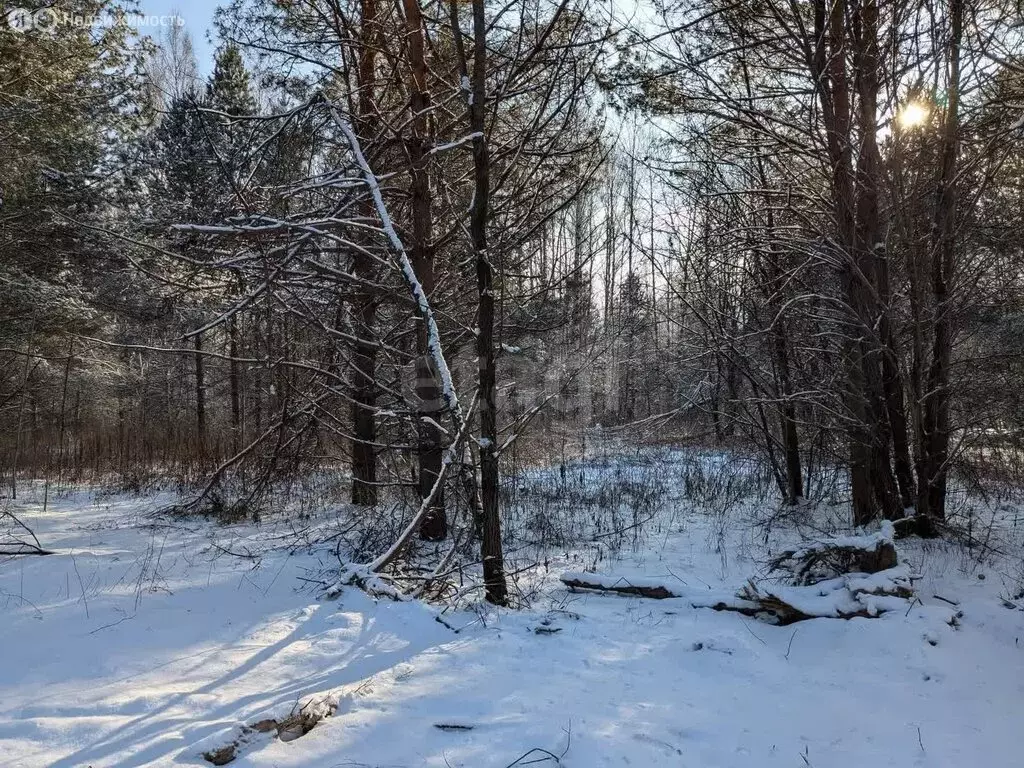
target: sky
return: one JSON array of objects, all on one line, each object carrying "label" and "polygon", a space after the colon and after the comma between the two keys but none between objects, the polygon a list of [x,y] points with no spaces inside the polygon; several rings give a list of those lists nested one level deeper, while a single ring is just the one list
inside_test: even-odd
[{"label": "sky", "polygon": [[[183,19],[192,37],[200,74],[207,75],[212,71],[215,44],[208,40],[208,35],[212,33],[212,20],[218,3],[214,0],[139,0],[140,13],[146,16],[168,16],[175,15]],[[156,37],[159,31],[156,27],[144,29],[146,33]]]}]

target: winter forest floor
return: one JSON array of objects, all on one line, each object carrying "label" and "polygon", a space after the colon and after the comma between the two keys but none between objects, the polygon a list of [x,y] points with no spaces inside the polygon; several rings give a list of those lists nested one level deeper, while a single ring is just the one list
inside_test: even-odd
[{"label": "winter forest floor", "polygon": [[[169,499],[67,494],[43,508],[30,492],[13,507],[55,555],[0,559],[0,762],[5,766],[207,765],[201,753],[238,741],[236,766],[504,768],[515,765],[815,768],[1011,766],[1020,764],[1019,732],[1024,685],[1024,613],[1011,600],[1020,588],[1022,532],[1009,506],[993,511],[1000,553],[983,556],[950,543],[900,541],[901,557],[921,578],[910,610],[851,620],[815,619],[780,628],[739,614],[692,608],[688,602],[568,592],[556,578],[564,569],[653,578],[692,589],[735,589],[762,572],[769,553],[812,525],[827,526],[830,510],[806,511],[805,520],[765,525],[770,505],[741,484],[707,493],[732,463],[727,457],[703,455],[700,474],[685,452],[661,452],[642,461],[604,459],[523,474],[517,508],[506,511],[510,532],[520,543],[508,558],[528,607],[501,611],[471,603],[454,610],[418,602],[377,601],[351,586],[336,599],[320,598],[316,583],[338,563],[337,541],[304,545],[339,523],[334,513],[296,523],[222,526],[153,515]],[[334,712],[301,738],[289,741],[243,728],[267,718],[282,719],[310,700]],[[950,601],[960,604],[959,627],[949,626]],[[651,496],[643,487],[650,482],[664,490]]]}]

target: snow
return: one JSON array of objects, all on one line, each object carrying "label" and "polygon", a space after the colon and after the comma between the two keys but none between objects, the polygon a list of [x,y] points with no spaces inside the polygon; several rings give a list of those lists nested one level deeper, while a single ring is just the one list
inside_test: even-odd
[{"label": "snow", "polygon": [[873,574],[852,574],[844,578],[845,585],[852,590],[872,593],[884,591],[891,591],[896,584],[909,584],[912,575],[907,565],[899,565],[893,568]]},{"label": "snow", "polygon": [[844,589],[830,590],[824,590],[805,587],[783,586],[777,586],[759,590],[765,594],[777,597],[802,613],[810,616],[825,617],[837,617],[841,615],[855,613],[862,607],[850,592]]},{"label": "snow", "polygon": [[[772,585],[757,587],[760,594],[776,597],[807,616],[822,617],[844,617],[866,610],[869,615],[874,616],[890,611],[908,611],[916,600],[898,595],[897,590],[911,590],[911,581],[909,570],[904,566],[899,566],[874,574],[849,574],[806,586]],[[947,623],[953,622],[953,613],[946,607],[940,605],[924,609]]]},{"label": "snow", "polygon": [[473,141],[478,138],[483,138],[484,134],[480,132],[473,132],[454,141],[437,145],[430,150],[428,154],[436,154],[445,152]]},{"label": "snow", "polygon": [[879,545],[893,543],[895,539],[895,529],[893,523],[888,520],[883,520],[878,531],[870,533],[855,535],[835,536],[824,538],[800,549],[793,556],[793,560],[800,560],[809,553],[831,548],[843,548],[868,552],[875,551]]},{"label": "snow", "polygon": [[[349,586],[335,600],[323,599],[311,583],[338,564],[333,544],[295,545],[340,526],[338,509],[301,521],[221,526],[154,515],[168,497],[132,498],[71,494],[43,507],[28,491],[15,510],[58,555],[0,559],[0,752],[4,766],[80,766],[205,765],[200,754],[236,739],[248,723],[285,716],[307,701],[335,712],[307,734],[286,743],[266,733],[248,736],[232,766],[401,766],[503,768],[534,748],[546,749],[574,768],[609,766],[724,768],[1017,765],[1019,706],[1024,691],[1024,614],[1001,603],[1020,559],[975,564],[953,545],[899,542],[907,564],[894,573],[846,577],[846,587],[870,589],[913,574],[920,602],[873,618],[815,619],[780,628],[734,613],[691,607],[734,590],[758,570],[757,532],[742,523],[757,499],[722,514],[673,496],[658,512],[661,517],[618,554],[585,547],[548,547],[540,567],[517,577],[532,605],[517,612],[478,605],[447,611],[415,601],[376,600]],[[687,597],[659,601],[565,590],[557,576],[574,570],[593,580],[595,570],[607,578],[671,586]],[[571,464],[566,474],[594,487],[599,474],[615,477],[622,464]],[[963,615],[955,628],[944,622],[952,606],[932,595],[956,601]],[[558,478],[558,471],[530,470],[521,482]],[[672,467],[653,471],[675,478]]]}]

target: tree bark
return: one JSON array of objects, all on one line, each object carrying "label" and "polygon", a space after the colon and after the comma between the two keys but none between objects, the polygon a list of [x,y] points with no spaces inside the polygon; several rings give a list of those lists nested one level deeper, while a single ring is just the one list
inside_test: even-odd
[{"label": "tree bark", "polygon": [[472,97],[469,107],[470,131],[473,135],[474,189],[473,205],[470,216],[470,231],[476,263],[478,294],[478,321],[477,348],[479,371],[481,496],[482,540],[481,549],[486,597],[491,603],[502,605],[507,604],[507,587],[504,573],[500,522],[497,412],[494,337],[495,308],[492,264],[487,248],[487,225],[490,197],[490,160],[486,136],[486,84],[487,66],[485,0],[473,0],[474,58],[472,82]]},{"label": "tree bark", "polygon": [[239,353],[239,334],[236,316],[232,315],[229,319],[229,377],[231,412],[231,446],[233,455],[237,454],[241,449],[243,441],[241,378],[241,366],[238,359]]},{"label": "tree bark", "polygon": [[[405,146],[410,164],[411,262],[425,294],[431,298],[435,287],[435,278],[432,237],[432,195],[427,164],[430,138],[430,115],[431,101],[427,83],[427,71],[422,10],[418,0],[403,0],[406,28],[406,48],[410,73],[409,84],[410,92],[411,130]],[[443,409],[438,373],[428,357],[428,330],[421,322],[417,335],[416,394],[419,402],[418,439],[419,486],[421,498],[428,499],[440,474],[443,454],[442,439],[439,423]],[[424,540],[437,541],[447,538],[448,527],[443,494],[438,492],[420,527],[420,535]]]},{"label": "tree bark", "polygon": [[858,121],[860,144],[856,166],[856,195],[854,257],[853,302],[859,325],[861,353],[870,443],[869,447],[875,497],[884,518],[894,519],[903,515],[898,503],[890,450],[893,440],[882,369],[891,359],[886,343],[888,308],[884,305],[889,293],[883,225],[880,203],[881,176],[881,158],[877,141],[877,102],[880,64],[877,39],[878,9],[876,0],[863,0],[852,17],[854,50],[853,69],[858,100]]},{"label": "tree bark", "polygon": [[201,333],[197,333],[194,338],[195,389],[196,409],[197,447],[200,464],[205,464],[207,457],[207,428],[206,405],[205,362],[203,351],[203,341]]},{"label": "tree bark", "polygon": [[[374,506],[378,500],[376,442],[376,384],[377,351],[374,344],[377,307],[376,297],[368,290],[361,288],[356,293],[354,303],[355,332],[360,340],[354,345],[353,398],[351,413],[353,432],[351,469],[352,477],[351,502],[359,506]],[[377,12],[376,0],[362,0],[361,34],[358,73],[359,94],[355,129],[364,145],[368,144],[374,116],[376,54],[377,50],[376,34]],[[372,259],[357,249],[353,257],[353,273],[364,280],[371,281],[376,277]],[[364,216],[369,220],[373,215],[373,202],[368,199],[362,204]]]},{"label": "tree bark", "polygon": [[954,266],[957,209],[958,201],[956,178],[959,149],[959,119],[960,55],[964,9],[962,0],[950,0],[950,28],[947,103],[942,140],[942,162],[936,193],[936,204],[931,242],[931,281],[934,314],[931,358],[924,395],[921,475],[919,479],[917,512],[927,520],[945,520],[945,504],[948,470],[950,428],[949,405],[949,379],[954,331],[953,322],[954,304],[950,295],[950,281]]},{"label": "tree bark", "polygon": [[854,245],[855,233],[854,185],[850,139],[851,123],[846,61],[847,45],[845,17],[846,3],[838,0],[829,6],[824,0],[815,0],[815,48],[812,61],[812,73],[817,80],[831,171],[832,201],[836,224],[836,239],[833,249],[840,264],[840,278],[850,317],[843,345],[843,355],[847,378],[845,398],[849,423],[847,436],[853,520],[856,525],[862,525],[876,517],[865,384],[862,341],[851,334],[860,332],[857,315],[858,295],[856,283]]}]

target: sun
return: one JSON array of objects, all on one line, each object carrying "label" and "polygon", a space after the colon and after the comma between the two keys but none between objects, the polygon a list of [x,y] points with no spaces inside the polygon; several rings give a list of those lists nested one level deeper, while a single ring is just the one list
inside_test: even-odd
[{"label": "sun", "polygon": [[903,107],[898,114],[897,119],[901,127],[906,129],[918,127],[924,124],[927,120],[929,116],[929,109],[925,105],[918,102],[910,102]]}]

